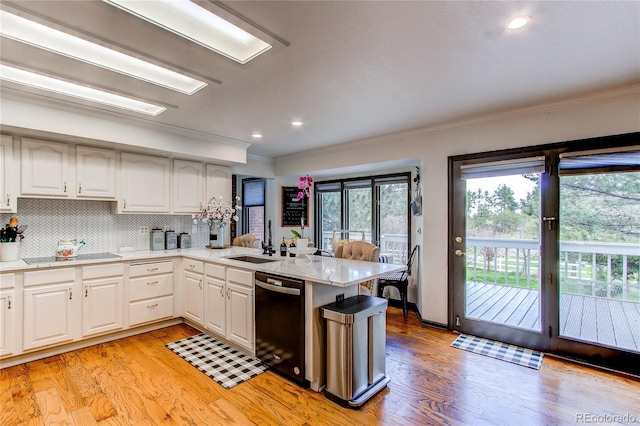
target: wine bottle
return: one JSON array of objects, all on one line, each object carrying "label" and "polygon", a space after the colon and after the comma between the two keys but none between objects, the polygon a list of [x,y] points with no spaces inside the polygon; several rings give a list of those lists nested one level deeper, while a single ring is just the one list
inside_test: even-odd
[{"label": "wine bottle", "polygon": [[287,247],[284,236],[280,245],[280,255],[282,256],[286,256],[287,252]]}]

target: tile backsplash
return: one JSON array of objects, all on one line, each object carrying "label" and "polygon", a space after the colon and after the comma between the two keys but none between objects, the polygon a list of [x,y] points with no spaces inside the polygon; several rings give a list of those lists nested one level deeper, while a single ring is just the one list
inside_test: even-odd
[{"label": "tile backsplash", "polygon": [[18,199],[17,214],[0,214],[0,225],[5,227],[12,215],[18,217],[20,226],[27,226],[20,249],[20,258],[53,256],[60,239],[84,239],[86,244],[79,253],[117,252],[120,247],[127,246],[133,247],[137,250],[148,250],[150,246],[150,234],[140,234],[140,227],[168,229],[191,234],[193,247],[206,246],[209,238],[209,229],[207,224],[200,223],[194,224],[191,215],[132,214],[112,214],[110,201],[99,201],[41,199]]}]

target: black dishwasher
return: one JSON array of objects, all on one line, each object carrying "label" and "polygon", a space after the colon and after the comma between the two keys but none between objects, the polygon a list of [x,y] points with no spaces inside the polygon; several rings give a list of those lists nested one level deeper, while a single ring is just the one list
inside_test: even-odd
[{"label": "black dishwasher", "polygon": [[301,385],[308,386],[309,382],[305,380],[305,312],[304,281],[264,273],[256,272],[255,277],[255,310],[256,332],[256,356],[271,368]]}]

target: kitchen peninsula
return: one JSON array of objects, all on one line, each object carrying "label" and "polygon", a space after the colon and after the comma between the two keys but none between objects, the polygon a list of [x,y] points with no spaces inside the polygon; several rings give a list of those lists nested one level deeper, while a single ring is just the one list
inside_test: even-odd
[{"label": "kitchen peninsula", "polygon": [[[235,277],[245,286],[247,305],[247,335],[236,347],[255,356],[253,301],[253,276],[256,271],[305,281],[305,377],[313,390],[319,391],[324,383],[324,324],[319,307],[335,301],[338,294],[347,298],[358,294],[359,283],[405,269],[402,265],[356,261],[323,256],[312,256],[308,259],[263,255],[260,249],[233,247],[214,250],[204,248],[116,253],[119,257],[102,259],[77,260],[28,264],[22,260],[0,263],[0,293],[14,308],[2,331],[9,342],[8,348],[0,348],[1,363],[4,367],[66,351],[174,324],[183,320],[216,337],[221,337],[233,344],[238,342],[208,325],[206,304],[210,301],[206,293],[218,295],[212,291],[216,282],[223,286]],[[46,300],[47,304],[63,303],[65,308],[61,321],[68,326],[62,339],[58,340],[34,339],[32,329],[40,316],[32,315],[39,302]],[[111,296],[121,317],[113,327],[93,330],[87,324],[88,318],[108,304],[110,298],[104,297],[91,304],[91,291],[99,292],[102,286],[106,296]],[[164,286],[170,290],[150,296],[135,296],[138,283],[146,288]],[[155,318],[137,312],[150,307],[163,314]],[[38,298],[35,290],[52,289],[51,293],[41,292],[43,299]],[[211,276],[212,286],[201,284]],[[259,258],[262,263],[252,263],[250,258]],[[74,293],[84,297],[73,298]],[[189,294],[189,288],[196,290]]]}]

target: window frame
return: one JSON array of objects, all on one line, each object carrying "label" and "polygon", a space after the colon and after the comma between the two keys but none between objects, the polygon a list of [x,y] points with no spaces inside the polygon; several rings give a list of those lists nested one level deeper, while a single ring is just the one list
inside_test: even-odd
[{"label": "window frame", "polygon": [[[324,249],[322,237],[322,193],[340,192],[341,206],[340,229],[349,229],[345,227],[348,222],[349,208],[347,196],[347,190],[352,189],[368,187],[371,192],[371,228],[365,231],[371,234],[372,243],[379,246],[381,238],[380,231],[380,185],[387,183],[407,183],[407,201],[406,209],[407,231],[407,243],[409,248],[412,247],[411,234],[411,223],[412,218],[410,204],[412,187],[411,172],[401,172],[381,175],[361,176],[342,179],[334,179],[323,181],[316,181],[314,191],[315,200],[314,207],[314,238],[317,243],[318,248]],[[354,185],[361,181],[363,185]],[[328,186],[326,190],[321,189],[324,186]]]}]

